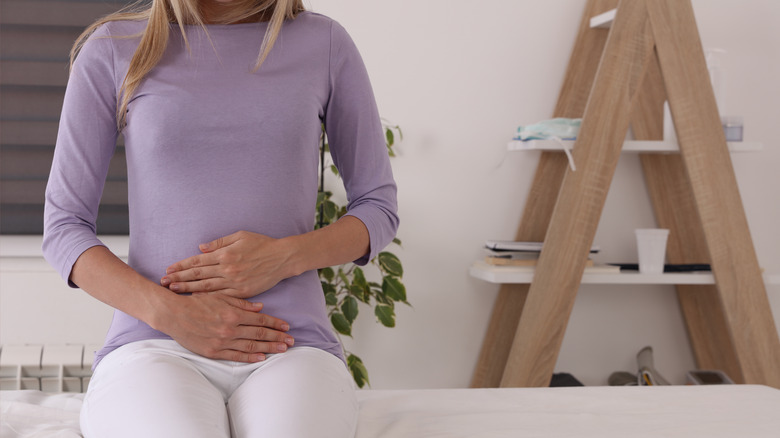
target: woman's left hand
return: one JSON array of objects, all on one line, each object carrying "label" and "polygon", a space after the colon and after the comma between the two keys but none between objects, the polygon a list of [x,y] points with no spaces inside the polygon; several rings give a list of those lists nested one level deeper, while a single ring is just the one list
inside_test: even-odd
[{"label": "woman's left hand", "polygon": [[168,267],[165,276],[160,280],[162,285],[177,293],[190,293],[217,292],[239,298],[250,298],[269,289],[285,278],[292,276],[292,270],[288,263],[293,250],[281,240],[246,231],[240,231],[199,246],[201,254],[182,260]]}]

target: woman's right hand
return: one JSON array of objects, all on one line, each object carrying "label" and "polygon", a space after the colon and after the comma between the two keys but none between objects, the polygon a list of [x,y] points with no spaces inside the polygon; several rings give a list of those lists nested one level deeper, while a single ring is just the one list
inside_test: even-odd
[{"label": "woman's right hand", "polygon": [[284,332],[289,331],[289,323],[261,312],[263,303],[254,303],[219,293],[202,293],[188,296],[170,294],[172,307],[161,313],[155,328],[167,334],[186,348],[193,352],[209,358],[251,363],[265,360],[265,354],[282,353],[294,344],[293,338]]}]

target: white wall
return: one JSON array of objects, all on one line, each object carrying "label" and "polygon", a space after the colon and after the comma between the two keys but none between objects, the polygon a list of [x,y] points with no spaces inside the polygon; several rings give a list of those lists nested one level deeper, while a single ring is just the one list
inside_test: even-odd
[{"label": "white wall", "polygon": [[[469,264],[482,256],[480,246],[487,239],[513,237],[538,158],[537,153],[506,153],[505,146],[517,125],[550,118],[572,47],[585,0],[496,0],[484,3],[455,0],[308,0],[309,7],[339,20],[353,36],[368,67],[382,115],[403,127],[405,136],[393,164],[399,188],[402,250],[396,251],[406,266],[404,279],[413,308],[398,308],[398,327],[389,330],[374,323],[371,310],[363,309],[354,340],[346,345],[365,360],[374,389],[467,387],[498,287],[467,276]],[[780,98],[780,27],[780,3],[770,0],[697,0],[694,5],[704,46],[727,49],[722,66],[727,81],[724,111],[745,117],[745,140],[764,142],[763,152],[732,156],[759,261],[770,272],[780,273],[780,241],[775,226],[780,218],[780,187],[777,169],[780,159],[776,130],[780,113],[776,105]],[[671,381],[682,384],[685,371],[695,367],[672,286],[589,286],[581,288],[555,369],[570,372],[588,385],[602,385],[613,370],[635,370],[635,353],[646,344],[654,347],[657,368]],[[0,342],[99,342],[111,317],[104,308],[76,292],[66,291],[53,272],[8,272],[11,260],[5,259],[0,285],[2,310]],[[625,156],[620,162],[595,240],[602,248],[600,261],[636,261],[633,228],[655,226],[636,156]],[[768,286],[775,318],[780,320],[780,286]]]}]

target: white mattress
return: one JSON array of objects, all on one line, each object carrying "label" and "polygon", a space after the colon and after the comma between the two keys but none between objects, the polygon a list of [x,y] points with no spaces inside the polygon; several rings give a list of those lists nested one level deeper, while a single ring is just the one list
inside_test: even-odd
[{"label": "white mattress", "polygon": [[[364,390],[358,392],[361,409],[357,438],[518,437],[780,437],[780,390],[758,385],[723,385],[715,386],[619,387],[405,390]],[[0,395],[2,420],[0,437],[80,437],[77,418],[83,394],[47,394],[36,391],[1,391]]]}]

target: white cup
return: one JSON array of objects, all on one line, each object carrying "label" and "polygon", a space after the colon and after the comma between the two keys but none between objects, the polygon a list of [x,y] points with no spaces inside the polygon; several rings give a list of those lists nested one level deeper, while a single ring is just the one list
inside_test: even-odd
[{"label": "white cup", "polygon": [[665,257],[665,250],[669,232],[669,229],[636,229],[639,271],[644,274],[658,274],[663,273]]}]

